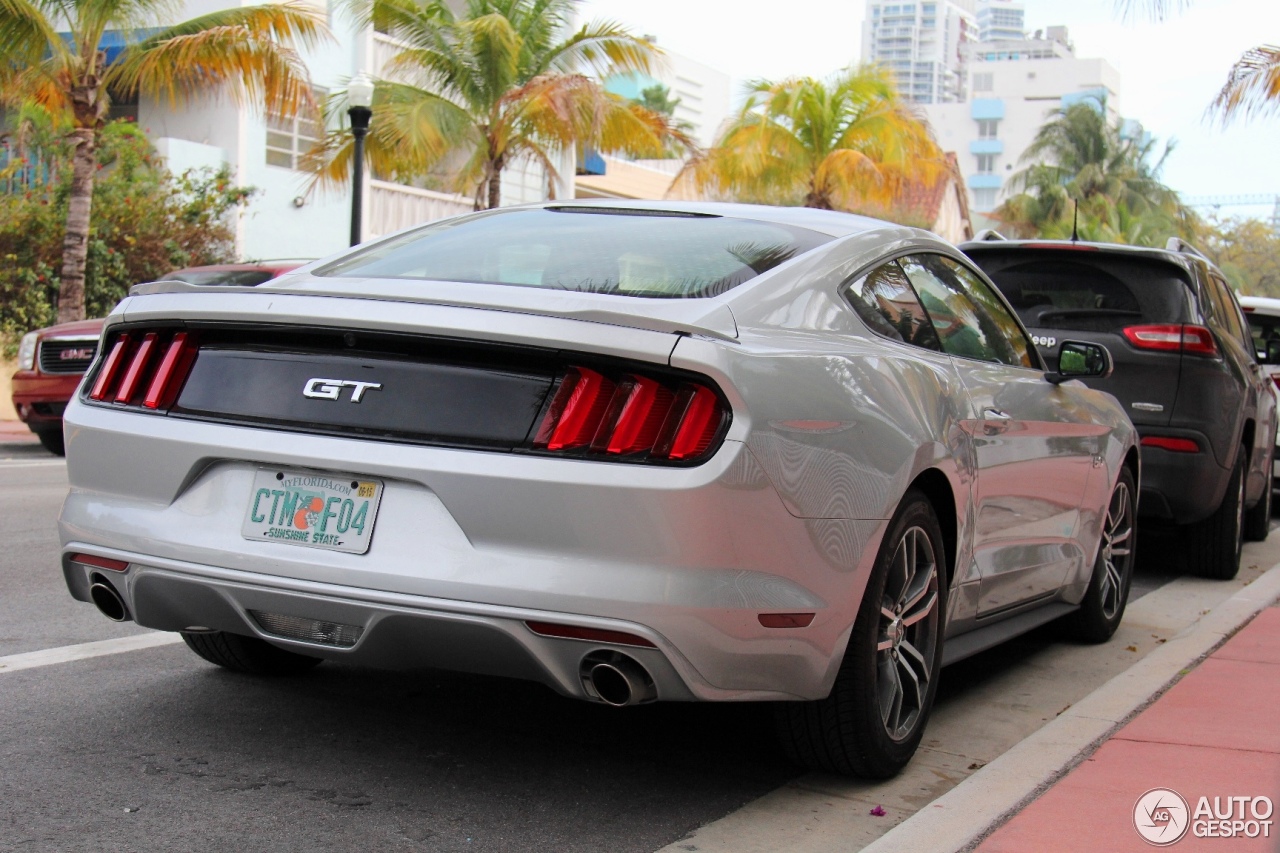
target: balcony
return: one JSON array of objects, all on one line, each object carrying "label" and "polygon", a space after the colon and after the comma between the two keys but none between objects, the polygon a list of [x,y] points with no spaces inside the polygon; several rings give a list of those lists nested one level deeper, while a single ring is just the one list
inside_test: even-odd
[{"label": "balcony", "polygon": [[970,142],[969,149],[972,154],[977,155],[989,154],[993,155],[1003,153],[1004,149],[1004,145],[1003,140],[997,139],[977,139]]}]

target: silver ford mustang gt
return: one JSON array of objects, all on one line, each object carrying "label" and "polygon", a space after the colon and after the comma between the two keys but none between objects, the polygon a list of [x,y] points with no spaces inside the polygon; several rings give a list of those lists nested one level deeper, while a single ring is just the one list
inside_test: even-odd
[{"label": "silver ford mustang gt", "polygon": [[258,673],[296,673],[326,658],[386,667],[437,667],[538,680],[567,696],[619,706],[659,700],[774,700],[786,750],[806,765],[874,778],[894,774],[911,758],[926,724],[942,666],[1056,618],[1084,640],[1105,641],[1120,623],[1130,584],[1139,465],[1133,428],[1115,399],[1069,379],[1108,373],[1111,356],[1097,344],[1063,342],[1059,372],[1047,373],[1014,312],[958,251],[927,232],[835,212],[712,204],[575,202],[475,213],[403,232],[250,289],[159,282],[137,287],[109,317],[96,363],[64,415],[70,491],[61,514],[62,565],[70,592],[115,619],[180,633],[196,654],[223,667]]}]

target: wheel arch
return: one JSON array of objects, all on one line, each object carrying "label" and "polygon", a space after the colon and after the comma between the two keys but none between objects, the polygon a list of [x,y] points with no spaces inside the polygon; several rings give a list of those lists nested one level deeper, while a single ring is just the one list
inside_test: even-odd
[{"label": "wheel arch", "polygon": [[958,530],[957,505],[950,481],[943,472],[935,468],[930,468],[920,473],[912,483],[912,487],[923,493],[932,506],[937,517],[943,537],[946,556],[944,563],[946,574],[946,584],[949,589],[954,577],[958,548]]}]

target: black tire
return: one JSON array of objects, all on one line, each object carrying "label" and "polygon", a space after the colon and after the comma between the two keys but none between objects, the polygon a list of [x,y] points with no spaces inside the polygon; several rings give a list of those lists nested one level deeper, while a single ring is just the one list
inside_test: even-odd
[{"label": "black tire", "polygon": [[777,731],[782,747],[792,760],[809,768],[872,779],[893,777],[908,763],[920,743],[934,699],[942,658],[942,639],[946,599],[946,556],[941,530],[931,504],[921,492],[909,490],[891,521],[866,588],[831,695],[818,701],[778,703],[776,710]]},{"label": "black tire", "polygon": [[291,652],[277,647],[260,639],[225,632],[191,633],[182,632],[181,636],[188,647],[203,659],[217,665],[234,671],[260,675],[294,675],[307,671],[321,663],[321,659]]},{"label": "black tire", "polygon": [[1071,637],[1084,642],[1101,643],[1111,639],[1121,622],[1130,591],[1136,550],[1136,489],[1132,472],[1127,468],[1123,468],[1113,489],[1104,518],[1102,535],[1090,583],[1079,609],[1063,618],[1061,623]]},{"label": "black tire", "polygon": [[1241,450],[1237,455],[1222,503],[1210,518],[1188,526],[1185,531],[1185,542],[1193,568],[1201,576],[1212,579],[1229,580],[1237,576],[1243,542],[1245,453]]},{"label": "black tire", "polygon": [[1266,540],[1269,534],[1272,509],[1272,480],[1271,476],[1274,447],[1269,452],[1264,466],[1265,480],[1263,494],[1253,507],[1245,511],[1243,523],[1243,536],[1246,541],[1261,542]]},{"label": "black tire", "polygon": [[65,456],[65,450],[64,437],[61,428],[54,430],[42,430],[35,432],[38,438],[43,447],[51,453],[58,456]]}]

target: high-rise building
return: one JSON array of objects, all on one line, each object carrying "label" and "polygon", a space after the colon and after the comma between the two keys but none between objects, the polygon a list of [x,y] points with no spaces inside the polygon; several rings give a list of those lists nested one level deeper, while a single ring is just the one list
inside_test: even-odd
[{"label": "high-rise building", "polygon": [[977,38],[981,42],[1022,39],[1025,35],[1025,26],[1024,22],[1025,10],[1023,3],[1012,0],[978,0],[976,11]]},{"label": "high-rise building", "polygon": [[959,165],[970,193],[971,209],[977,213],[988,213],[1010,194],[1009,178],[1026,165],[1020,159],[1040,128],[1055,109],[1085,100],[1104,108],[1112,122],[1118,117],[1120,75],[1106,60],[1076,58],[1064,27],[1051,27],[1031,38],[977,42],[965,46],[971,98],[965,103],[932,104],[923,109],[942,149],[959,153]]},{"label": "high-rise building", "polygon": [[862,61],[880,64],[890,69],[901,94],[910,101],[921,104],[949,103],[965,100],[967,79],[961,46],[977,38],[977,25],[973,0],[928,0],[924,2],[887,2],[883,0],[868,0],[863,26]]}]

